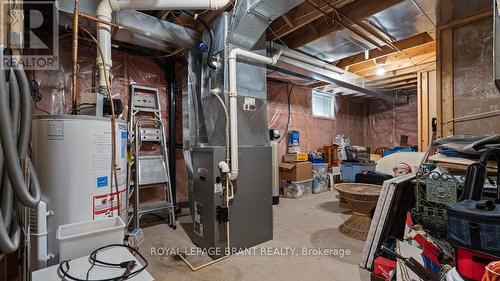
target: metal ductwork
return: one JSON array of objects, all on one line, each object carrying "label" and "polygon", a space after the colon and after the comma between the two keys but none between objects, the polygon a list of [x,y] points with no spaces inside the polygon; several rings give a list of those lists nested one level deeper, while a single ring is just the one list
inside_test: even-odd
[{"label": "metal ductwork", "polygon": [[[112,33],[112,39],[123,43],[163,52],[177,48],[198,48],[198,43],[196,39],[201,35],[196,31],[165,20],[161,20],[156,17],[140,12],[133,10],[124,10],[115,12],[113,23],[124,27],[116,30]],[[72,26],[73,0],[59,0],[58,8],[60,12],[59,22],[61,26]],[[99,0],[87,0],[85,1],[79,1],[79,11],[85,14],[95,17],[97,7]],[[90,21],[80,17],[80,26],[85,26],[91,30],[95,30],[96,25],[94,21]]]},{"label": "metal ductwork", "polygon": [[269,26],[272,21],[289,11],[289,10],[305,1],[303,0],[289,0],[285,1],[281,0],[247,0],[239,2],[234,12],[234,19],[230,27],[231,36],[231,43],[247,50],[251,50],[259,39]]},{"label": "metal ductwork", "polygon": [[[232,247],[240,249],[253,246],[272,239],[272,215],[271,150],[268,129],[267,104],[267,77],[265,64],[271,63],[271,59],[267,57],[266,38],[265,32],[272,21],[303,1],[263,0],[240,0],[232,13],[224,13],[212,23],[214,38],[214,55],[217,59],[219,66],[215,71],[201,62],[206,60],[206,54],[202,56],[192,49],[189,58],[188,88],[186,113],[189,117],[189,136],[185,136],[185,154],[186,164],[190,172],[189,199],[193,217],[195,233],[191,239],[202,248],[224,248],[226,240],[214,215],[221,203],[219,193],[213,189],[217,184],[216,179],[225,166],[231,165],[230,174],[227,166],[226,173],[235,191],[229,213],[231,240]],[[207,32],[204,33],[205,41],[209,40]]]},{"label": "metal ductwork", "polygon": [[382,91],[377,89],[373,89],[365,86],[366,78],[344,70],[333,65],[293,50],[287,48],[278,44],[272,43],[270,46],[270,52],[281,53],[280,58],[274,70],[286,73],[294,73],[299,76],[312,78],[316,80],[335,85],[339,88],[347,89],[348,92],[355,92],[361,95],[365,95],[384,100],[390,102],[394,102],[394,93],[389,91]]}]

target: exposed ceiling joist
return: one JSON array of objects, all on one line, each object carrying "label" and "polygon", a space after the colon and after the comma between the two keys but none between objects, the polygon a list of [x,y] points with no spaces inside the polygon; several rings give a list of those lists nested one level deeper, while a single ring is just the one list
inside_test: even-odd
[{"label": "exposed ceiling joist", "polygon": [[387,82],[382,81],[376,84],[367,83],[369,86],[377,88],[380,87],[395,87],[402,86],[415,83],[417,82],[417,78],[416,75],[411,79],[402,80],[391,82],[385,83]]},{"label": "exposed ceiling joist", "polygon": [[[276,40],[289,34],[301,28],[314,21],[324,17],[324,14],[310,6],[309,4],[303,3],[290,11],[280,18],[275,20],[268,29],[273,30],[268,33],[269,40]],[[343,6],[348,3],[354,0],[334,0],[336,1],[331,1],[332,5],[338,8]],[[334,11],[327,5],[321,5],[321,9],[326,12],[330,13]],[[292,24],[292,26],[290,25],[289,20]]]},{"label": "exposed ceiling joist", "polygon": [[[399,50],[403,51],[407,49],[411,48],[428,43],[433,42],[432,37],[427,33],[421,33],[414,36],[395,42],[394,44]],[[359,54],[343,59],[337,62],[336,66],[343,68],[347,66],[352,65],[366,61],[365,53],[359,53]],[[389,46],[384,46],[381,50],[375,49],[368,51],[368,59],[373,59],[384,56],[392,54],[399,52],[398,50],[390,48]]]},{"label": "exposed ceiling joist", "polygon": [[[354,21],[359,21],[365,18],[388,8],[405,0],[386,0],[382,1],[364,0],[357,0],[339,8],[341,12]],[[334,31],[342,29],[342,27],[337,25],[329,26],[325,24],[323,20],[322,21],[320,16],[319,18],[310,23],[314,25],[318,29],[320,36],[310,32],[309,28],[300,27],[293,32],[281,38],[285,43],[287,45],[292,48],[297,48],[302,46]],[[325,8],[325,13],[328,9],[333,10],[329,8]],[[317,13],[324,14],[319,12]]]},{"label": "exposed ceiling joist", "polygon": [[368,60],[352,65],[346,67],[351,72],[356,73],[376,68],[380,66],[385,66],[387,69],[387,66],[393,64],[411,60],[413,62],[417,62],[430,56],[436,53],[436,47],[435,42],[431,42],[425,44],[407,49],[402,51]]},{"label": "exposed ceiling joist", "polygon": [[[384,66],[385,73],[395,71],[406,68],[415,67],[416,70],[418,65],[434,62],[435,64],[436,58],[436,54],[434,51],[433,53],[420,55],[409,58],[389,64]],[[378,69],[376,68],[370,68],[372,69],[363,70],[355,73],[363,77],[368,77],[372,76],[377,75]]]},{"label": "exposed ceiling joist", "polygon": [[411,74],[406,74],[398,76],[388,78],[374,79],[370,80],[367,84],[372,85],[383,83],[384,84],[392,83],[396,83],[405,80],[412,79],[416,79],[417,77],[417,75],[413,73],[409,73]]},{"label": "exposed ceiling joist", "polygon": [[409,85],[397,87],[389,87],[384,89],[386,89],[395,90],[393,91],[398,90],[405,90],[416,89],[417,87],[417,83],[414,83]]},{"label": "exposed ceiling joist", "polygon": [[428,62],[413,66],[411,66],[391,71],[385,71],[387,72],[383,75],[378,75],[375,73],[369,76],[365,76],[365,78],[372,79],[376,79],[378,80],[388,78],[396,77],[409,74],[415,74],[421,71],[426,71],[435,70],[436,68],[436,63],[437,62],[433,61],[432,62]]}]

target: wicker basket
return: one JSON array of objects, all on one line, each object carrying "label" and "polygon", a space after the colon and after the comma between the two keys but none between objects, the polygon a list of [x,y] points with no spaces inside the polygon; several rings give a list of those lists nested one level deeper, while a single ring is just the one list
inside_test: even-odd
[{"label": "wicker basket", "polygon": [[343,183],[335,185],[335,189],[339,192],[342,198],[346,200],[348,205],[352,210],[352,216],[341,225],[339,227],[339,231],[345,235],[358,240],[366,240],[371,223],[372,210],[376,207],[382,186],[369,184],[353,183]]}]

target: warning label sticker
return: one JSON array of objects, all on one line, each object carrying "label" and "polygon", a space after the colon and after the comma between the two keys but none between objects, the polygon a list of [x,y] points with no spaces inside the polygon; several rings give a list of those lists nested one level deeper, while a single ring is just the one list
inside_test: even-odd
[{"label": "warning label sticker", "polygon": [[[127,191],[123,190],[119,192],[120,200],[120,206],[118,206],[118,200],[117,193],[98,195],[93,197],[93,219],[97,219],[115,216],[118,215],[122,216],[126,215],[126,204],[126,192]],[[118,214],[118,210],[120,210],[120,214]]]}]

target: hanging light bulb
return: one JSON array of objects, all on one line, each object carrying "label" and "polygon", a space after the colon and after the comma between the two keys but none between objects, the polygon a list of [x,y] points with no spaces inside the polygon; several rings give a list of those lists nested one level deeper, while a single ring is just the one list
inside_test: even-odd
[{"label": "hanging light bulb", "polygon": [[377,67],[376,72],[377,75],[380,76],[384,75],[386,72],[385,67],[382,65],[381,65]]}]

